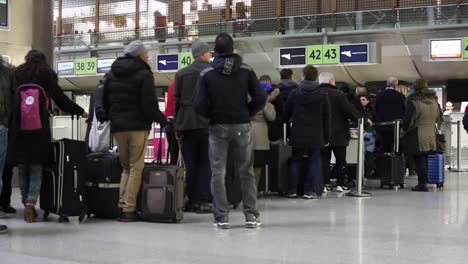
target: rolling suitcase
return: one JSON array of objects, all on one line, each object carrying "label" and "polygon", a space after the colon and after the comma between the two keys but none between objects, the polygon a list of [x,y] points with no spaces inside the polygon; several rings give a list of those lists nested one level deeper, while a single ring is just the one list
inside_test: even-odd
[{"label": "rolling suitcase", "polygon": [[120,182],[122,170],[118,153],[112,152],[104,152],[102,153],[92,153],[87,156],[87,161],[88,169],[86,187],[87,185],[87,198],[88,216],[93,215],[98,218],[111,219],[117,218],[120,214],[120,210],[118,206],[120,195]]},{"label": "rolling suitcase", "polygon": [[439,190],[440,189],[443,188],[445,180],[445,165],[444,154],[436,153],[438,154],[430,154],[428,157],[428,184],[435,184]]},{"label": "rolling suitcase", "polygon": [[[141,218],[146,221],[159,222],[172,222],[179,223],[183,218],[184,192],[184,170],[182,166],[182,154],[179,152],[178,166],[166,164],[162,164],[162,148],[160,143],[158,150],[158,157],[156,162],[146,164],[143,173],[142,180],[139,203],[139,207],[141,211]],[[162,139],[162,131],[160,136]]]},{"label": "rolling suitcase", "polygon": [[85,218],[87,213],[85,181],[86,163],[87,146],[85,142],[65,139],[52,142],[51,151],[51,158],[49,164],[45,167],[44,172],[40,195],[40,207],[44,212],[44,220],[47,220],[49,213],[60,215],[59,222],[68,222],[68,216],[78,216],[80,222]]},{"label": "rolling suitcase", "polygon": [[400,151],[400,120],[397,120],[394,125],[394,153],[385,152],[387,153],[378,153],[376,156],[376,173],[381,180],[381,188],[384,188],[385,186],[405,188],[404,177],[406,168],[405,163],[405,159],[404,155]]},{"label": "rolling suitcase", "polygon": [[284,126],[283,141],[275,142],[271,142],[270,147],[271,156],[269,167],[269,188],[270,192],[274,192],[284,196],[288,191],[288,162],[292,155],[292,148],[287,144],[286,135],[286,123]]}]

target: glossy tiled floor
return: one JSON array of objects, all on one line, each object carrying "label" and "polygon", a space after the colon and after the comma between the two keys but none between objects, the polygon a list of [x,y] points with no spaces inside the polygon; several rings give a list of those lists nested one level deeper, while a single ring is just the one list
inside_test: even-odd
[{"label": "glossy tiled floor", "polygon": [[72,223],[66,225],[53,222],[30,224],[25,224],[18,215],[16,219],[0,220],[0,224],[6,222],[10,228],[10,234],[0,236],[0,263],[129,263],[133,264],[154,263],[197,263],[210,264],[238,263],[253,264],[295,263],[392,264],[436,263],[463,264],[468,263],[468,173],[462,174],[451,173],[443,192],[413,193],[403,189],[398,192],[391,190],[372,190],[374,196],[368,199],[338,198],[333,195],[324,199],[312,201],[267,198],[260,201],[264,226],[258,230],[249,230],[242,228],[243,218],[240,212],[234,212],[230,218],[234,228],[230,230],[216,230],[211,227],[211,216],[186,214],[184,223],[179,225],[146,223],[121,224],[113,221],[89,220],[83,224]]}]

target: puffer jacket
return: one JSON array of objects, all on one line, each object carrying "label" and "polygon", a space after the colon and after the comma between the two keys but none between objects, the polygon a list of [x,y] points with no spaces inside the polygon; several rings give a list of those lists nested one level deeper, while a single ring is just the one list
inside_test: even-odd
[{"label": "puffer jacket", "polygon": [[153,122],[157,122],[163,125],[167,124],[167,119],[159,109],[158,102],[154,85],[154,77],[150,67],[146,62],[137,57],[126,56],[118,58],[112,65],[111,70],[106,80],[104,91],[104,107],[111,123],[111,133],[131,131],[149,131]]}]

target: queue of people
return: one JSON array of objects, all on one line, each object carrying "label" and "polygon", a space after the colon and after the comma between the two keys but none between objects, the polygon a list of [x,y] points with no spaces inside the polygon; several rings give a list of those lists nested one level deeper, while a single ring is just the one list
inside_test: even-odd
[{"label": "queue of people", "polygon": [[[434,93],[428,90],[425,80],[417,80],[414,85],[414,92],[406,98],[398,89],[398,80],[392,77],[387,80],[387,89],[375,97],[368,93],[364,87],[359,87],[354,95],[338,90],[334,75],[309,65],[302,69],[302,81],[298,84],[293,81],[293,70],[282,69],[280,86],[274,87],[269,76],[257,77],[253,69],[242,62],[242,58],[234,52],[234,40],[226,33],[217,36],[214,49],[217,55],[211,63],[211,46],[198,40],[192,44],[194,63],[178,72],[169,92],[169,101],[165,116],[159,109],[154,87],[154,77],[148,62],[148,51],[141,41],[135,41],[126,46],[123,56],[115,61],[104,83],[103,106],[111,123],[111,131],[116,140],[123,171],[121,177],[119,207],[121,211],[120,222],[138,221],[137,202],[144,166],[144,154],[150,129],[153,121],[167,127],[171,156],[176,156],[180,146],[185,166],[186,203],[184,208],[186,212],[213,213],[215,228],[230,229],[229,210],[225,180],[228,151],[234,153],[242,195],[246,228],[256,228],[261,226],[257,204],[257,195],[263,167],[269,163],[270,143],[283,138],[283,124],[287,123],[290,128],[286,135],[292,148],[288,176],[289,180],[287,198],[297,198],[300,175],[305,174],[303,199],[314,199],[333,189],[329,178],[333,174],[338,181],[334,191],[344,192],[349,190],[346,180],[346,152],[350,139],[350,123],[365,117],[369,134],[377,136],[378,151],[393,151],[393,130],[382,128],[371,130],[373,122],[385,122],[403,119],[402,128],[415,137],[406,153],[415,157],[419,183],[413,191],[427,191],[427,154],[436,150],[434,127],[440,120],[438,105]],[[38,217],[35,207],[40,191],[43,164],[48,161],[48,146],[52,140],[48,117],[50,98],[64,111],[87,118],[87,112],[66,97],[57,82],[57,76],[47,63],[44,54],[32,49],[25,58],[25,63],[15,69],[0,60],[0,101],[4,107],[0,107],[0,172],[7,184],[2,190],[1,206],[4,213],[16,213],[10,202],[11,190],[11,173],[6,172],[16,165],[19,169],[22,200],[25,208],[24,221],[31,223]],[[26,132],[20,115],[23,104],[38,104],[40,123],[34,134]],[[28,87],[37,88],[39,92],[25,99],[20,92]],[[330,172],[330,164],[332,151],[337,161]],[[306,172],[301,168],[306,157]],[[0,233],[7,230],[5,226],[0,226]]]}]

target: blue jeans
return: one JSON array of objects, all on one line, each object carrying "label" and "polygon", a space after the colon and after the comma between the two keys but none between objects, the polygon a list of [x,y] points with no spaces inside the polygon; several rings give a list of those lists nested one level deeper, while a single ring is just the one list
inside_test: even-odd
[{"label": "blue jeans", "polygon": [[[289,194],[293,194],[297,193],[298,183],[301,173],[305,173],[304,190],[304,194],[309,194],[314,192],[318,195],[322,195],[322,168],[321,153],[320,149],[316,149],[296,148],[293,147],[293,151],[292,156],[290,167],[289,186],[288,190]],[[304,159],[304,154],[307,154],[307,162],[305,172],[302,170]]]},{"label": "blue jeans", "polygon": [[18,167],[19,171],[20,189],[21,189],[22,201],[25,204],[29,204],[36,205],[40,192],[42,180],[43,172],[43,164],[19,164]]},{"label": "blue jeans", "polygon": [[8,140],[8,128],[2,125],[0,125],[0,192],[2,188],[2,181],[4,168],[7,156]]},{"label": "blue jeans", "polygon": [[228,210],[228,205],[225,182],[227,157],[229,149],[234,153],[233,158],[238,166],[238,171],[241,183],[244,211],[244,216],[248,219],[254,216],[258,217],[259,213],[256,207],[257,197],[256,179],[254,174],[253,163],[253,141],[250,124],[224,124],[220,125],[214,125],[209,128],[209,154],[212,173],[211,186],[213,197],[213,210],[215,221],[229,221]]}]

